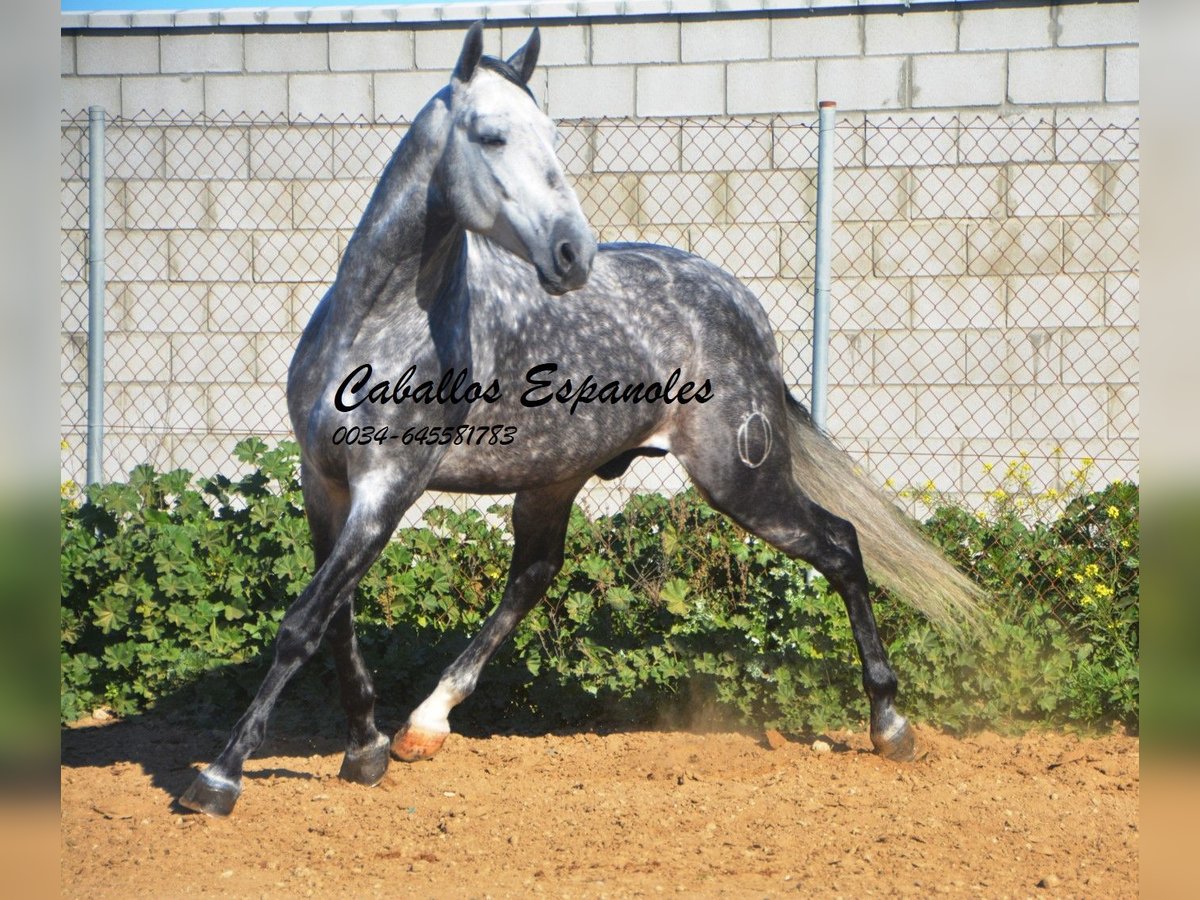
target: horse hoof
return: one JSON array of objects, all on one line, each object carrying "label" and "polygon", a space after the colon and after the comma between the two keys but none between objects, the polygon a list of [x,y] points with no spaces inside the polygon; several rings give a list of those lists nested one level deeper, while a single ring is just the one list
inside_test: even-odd
[{"label": "horse hoof", "polygon": [[227,817],[232,811],[241,793],[241,785],[228,780],[202,771],[179,799],[179,804],[188,809],[216,817]]},{"label": "horse hoof", "polygon": [[347,750],[343,760],[339,774],[341,779],[371,787],[379,784],[387,770],[389,763],[389,739],[383,735],[378,735],[375,741],[366,747],[356,750]]},{"label": "horse hoof", "polygon": [[447,732],[434,732],[409,725],[405,725],[396,735],[391,748],[392,755],[403,762],[413,762],[431,759],[439,750],[448,734]]},{"label": "horse hoof", "polygon": [[915,734],[906,719],[897,715],[887,730],[877,733],[872,732],[871,739],[876,751],[882,757],[897,762],[912,762],[916,757],[916,747]]}]

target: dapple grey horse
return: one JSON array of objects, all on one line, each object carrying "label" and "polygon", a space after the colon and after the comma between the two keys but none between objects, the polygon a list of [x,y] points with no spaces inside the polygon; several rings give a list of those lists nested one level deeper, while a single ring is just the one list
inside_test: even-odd
[{"label": "dapple grey horse", "polygon": [[[482,25],[470,27],[450,81],[420,112],[387,165],[328,291],[304,332],[289,371],[287,401],[301,452],[302,486],[316,553],[317,574],[281,621],[272,667],[223,751],[180,798],[184,807],[226,816],[239,797],[244,762],[263,740],[269,715],[285,683],[327,636],[335,657],[349,733],[341,777],[370,786],[382,780],[391,754],[406,761],[431,757],[449,732],[449,711],[471,693],[486,662],[544,593],[561,566],[572,499],[591,475],[618,476],[636,455],[675,454],[705,499],[750,532],[819,569],[845,601],[861,660],[874,746],[883,756],[905,760],[914,754],[913,731],[894,706],[897,684],[874,621],[863,552],[873,576],[937,620],[955,620],[978,602],[974,587],[938,555],[817,429],[786,389],[768,317],[749,290],[720,268],[682,251],[646,244],[597,245],[554,153],[555,130],[527,89],[539,50],[538,31],[506,62],[482,55]],[[502,600],[481,630],[391,742],[376,728],[373,684],[355,641],[352,598],[357,583],[388,542],[404,511],[427,489],[514,494],[512,562]]]}]

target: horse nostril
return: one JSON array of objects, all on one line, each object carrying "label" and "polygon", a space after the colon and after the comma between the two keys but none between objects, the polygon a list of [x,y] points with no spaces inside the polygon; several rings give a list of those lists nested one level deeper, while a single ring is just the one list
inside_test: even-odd
[{"label": "horse nostril", "polygon": [[561,241],[556,248],[556,264],[560,275],[565,275],[573,269],[578,258],[578,254],[574,246],[568,241]]}]

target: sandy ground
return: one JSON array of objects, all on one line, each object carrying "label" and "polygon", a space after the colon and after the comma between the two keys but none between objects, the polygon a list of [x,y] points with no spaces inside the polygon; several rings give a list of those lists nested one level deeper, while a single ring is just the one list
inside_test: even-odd
[{"label": "sandy ground", "polygon": [[451,737],[435,760],[410,765],[394,762],[384,782],[373,790],[337,780],[341,752],[329,738],[276,737],[248,764],[244,793],[232,817],[223,821],[184,812],[172,802],[200,764],[221,747],[225,733],[151,715],[130,722],[84,723],[63,731],[61,781],[61,885],[64,896],[89,898],[199,894],[245,897],[338,896],[513,897],[536,893],[565,897],[814,895],[836,897],[945,894],[996,897],[1133,897],[1138,893],[1139,742],[1117,735],[1090,740],[1052,733],[1013,738],[985,734],[959,739],[919,728],[923,756],[907,766],[874,757],[865,733],[840,733],[801,739],[770,734],[584,730],[527,736]]}]

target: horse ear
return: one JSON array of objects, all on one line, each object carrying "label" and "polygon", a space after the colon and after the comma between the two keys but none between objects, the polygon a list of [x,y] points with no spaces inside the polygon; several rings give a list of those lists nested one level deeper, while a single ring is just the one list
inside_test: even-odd
[{"label": "horse ear", "polygon": [[466,82],[470,80],[478,64],[483,52],[483,21],[476,21],[470,27],[466,35],[460,56],[456,64],[452,77],[459,82]]},{"label": "horse ear", "polygon": [[522,82],[528,84],[536,65],[540,50],[540,29],[535,27],[526,43],[511,56],[508,62],[519,75]]}]

